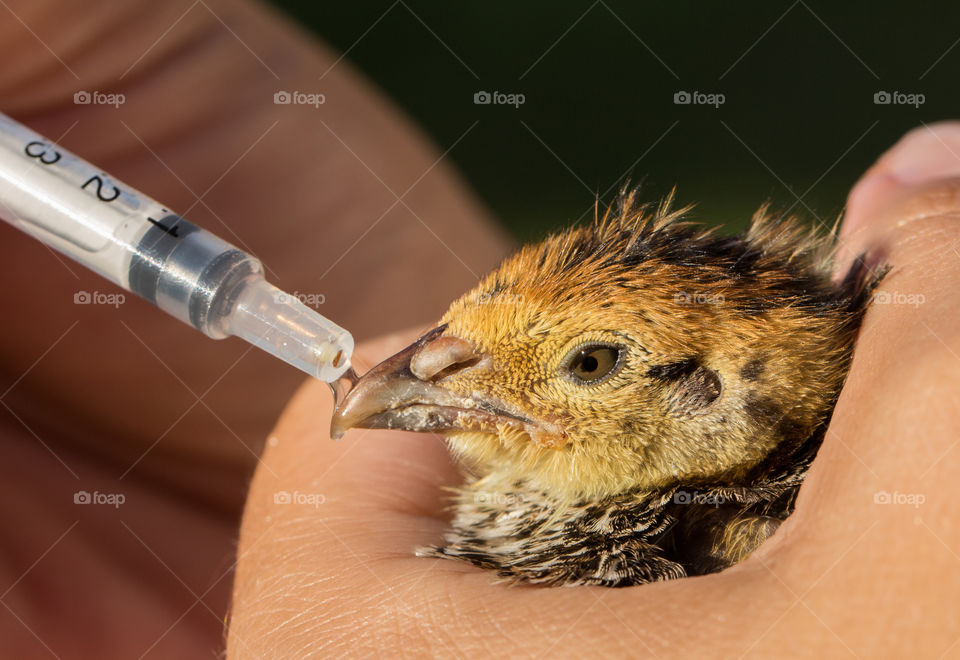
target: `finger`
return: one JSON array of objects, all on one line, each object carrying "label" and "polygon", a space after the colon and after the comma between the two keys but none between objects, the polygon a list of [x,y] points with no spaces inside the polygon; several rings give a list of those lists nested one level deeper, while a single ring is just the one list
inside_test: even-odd
[{"label": "finger", "polygon": [[[871,608],[877,612],[896,612],[901,594],[909,593],[911,606],[924,613],[924,625],[931,635],[925,641],[932,653],[942,654],[952,641],[945,638],[958,609],[943,606],[939,589],[960,589],[955,556],[950,548],[960,547],[960,532],[949,521],[956,517],[959,472],[954,454],[960,434],[957,406],[960,395],[960,123],[944,123],[912,131],[880,158],[853,189],[840,239],[847,258],[865,252],[870,262],[891,268],[877,290],[860,331],[850,372],[819,453],[801,489],[795,513],[756,558],[763,560],[766,551],[778,554],[773,571],[798,594],[812,590],[802,601],[827,622],[836,612],[829,599],[844,591],[842,585],[883,580]],[[854,627],[840,616],[841,636],[848,647],[863,655],[870,645],[865,626]],[[919,587],[920,581],[937,581],[937,587]]]},{"label": "finger", "polygon": [[[444,305],[498,259],[507,243],[433,148],[340,59],[261,5],[236,0],[149,2],[130,0],[93,7],[45,0],[2,5],[0,93],[5,111],[220,236],[262,259],[269,279],[288,292],[304,295],[326,315],[362,338],[441,314]],[[136,476],[146,474],[235,510],[263,439],[303,375],[235,339],[215,343],[130,294],[119,307],[72,304],[78,291],[116,291],[106,282],[0,222],[0,254],[4,272],[20,276],[23,284],[0,291],[1,307],[30,311],[0,328],[3,390],[18,383],[4,400],[30,424],[29,406],[39,397],[62,418],[71,416],[99,429],[86,446]],[[328,102],[318,106],[273,103],[277,90],[324,93]],[[75,91],[123,93],[121,105],[74,104]],[[232,486],[214,488],[202,475],[214,470],[225,472]]]},{"label": "finger", "polygon": [[944,122],[916,129],[905,136],[878,160],[854,187],[849,197],[847,215],[838,238],[846,255],[867,254],[869,263],[891,268],[878,290],[863,330],[864,336],[873,327],[911,332],[918,323],[937,331],[935,336],[922,337],[910,335],[911,351],[923,350],[944,351],[941,341],[953,335],[949,320],[953,318],[952,304],[960,259],[957,244],[960,226],[960,122]]},{"label": "finger", "polygon": [[[269,439],[263,461],[252,484],[242,526],[228,640],[229,657],[329,655],[340,653],[384,653],[401,649],[410,654],[468,654],[481,648],[488,653],[532,654],[569,648],[623,654],[642,649],[654,655],[670,654],[682,647],[694,654],[706,652],[740,654],[755,647],[754,642],[790,608],[792,596],[762,566],[754,565],[705,578],[620,590],[582,587],[575,589],[513,588],[498,582],[495,574],[461,562],[413,556],[416,546],[437,543],[448,524],[444,509],[449,496],[442,488],[460,480],[441,441],[433,436],[385,431],[351,431],[337,444],[328,439],[331,397],[321,384],[309,383],[299,391]],[[386,357],[407,344],[420,333],[414,332],[360,348],[371,359]],[[711,614],[719,601],[739,613],[735,621],[719,619]],[[776,635],[756,649],[776,648]],[[680,631],[678,621],[698,622]]]},{"label": "finger", "polygon": [[926,198],[916,193],[921,190],[942,191],[952,190],[944,181],[960,176],[960,122],[941,122],[918,128],[907,134],[877,160],[853,188],[848,198],[846,214],[840,231],[841,242],[851,251],[864,248],[870,240],[888,230],[892,224],[903,225],[915,217],[932,214],[939,209],[951,212],[953,201],[947,196]]},{"label": "finger", "polygon": [[[268,439],[262,459],[248,495],[240,541],[229,637],[230,657],[256,657],[265,652],[281,657],[301,657],[315,647],[330,653],[330,633],[338,629],[348,636],[355,616],[365,618],[373,636],[394,634],[377,628],[384,623],[359,612],[397,613],[425,607],[438,593],[437,583],[422,579],[431,564],[413,556],[416,546],[438,541],[446,525],[447,487],[461,480],[440,438],[430,435],[378,430],[352,429],[336,443],[328,436],[333,407],[332,394],[325,385],[312,380],[299,390]],[[372,365],[403,348],[421,334],[418,329],[358,346],[354,360]],[[436,576],[469,570],[469,566],[450,563],[436,572]]]},{"label": "finger", "polygon": [[[952,408],[958,394],[954,373],[960,372],[960,250],[960,122],[945,122],[919,128],[907,134],[873,165],[851,192],[840,240],[847,255],[867,253],[871,262],[890,267],[874,296],[862,326],[848,380],[834,414],[830,431],[801,496],[831,498],[832,487],[859,485],[860,491],[853,501],[871,503],[868,493],[900,488],[904,492],[929,491],[933,467],[955,442],[947,431],[953,419],[943,419],[943,412]],[[923,441],[910,443],[907,451],[901,443],[915,434],[904,431],[904,438],[896,433],[912,420],[932,427],[923,431]],[[849,466],[849,471],[834,471],[833,464]],[[934,432],[933,422],[941,424],[940,433]]]}]

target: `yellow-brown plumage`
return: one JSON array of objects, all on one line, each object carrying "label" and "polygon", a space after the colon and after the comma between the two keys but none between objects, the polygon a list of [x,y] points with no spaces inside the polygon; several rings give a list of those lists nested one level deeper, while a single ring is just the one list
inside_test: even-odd
[{"label": "yellow-brown plumage", "polygon": [[352,425],[442,431],[470,475],[457,500],[454,527],[446,545],[427,553],[461,557],[511,578],[558,584],[630,584],[719,569],[748,554],[792,509],[793,496],[815,452],[846,373],[854,337],[875,280],[859,262],[842,283],[831,282],[832,244],[795,219],[774,217],[762,208],[742,237],[722,237],[685,222],[668,200],[653,210],[639,206],[632,192],[622,194],[617,208],[589,226],[574,228],[522,249],[450,306],[437,330],[366,376],[336,412],[335,431]]}]

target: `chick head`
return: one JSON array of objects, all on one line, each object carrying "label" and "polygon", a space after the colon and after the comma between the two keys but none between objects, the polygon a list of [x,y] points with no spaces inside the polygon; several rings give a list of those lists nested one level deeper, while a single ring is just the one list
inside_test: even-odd
[{"label": "chick head", "polygon": [[590,225],[568,230],[521,249],[450,306],[437,328],[366,374],[338,407],[331,428],[336,437],[352,426],[442,432],[456,456],[479,478],[520,483],[569,501],[601,498],[639,489],[652,490],[680,483],[739,483],[777,452],[799,446],[827,421],[845,375],[856,329],[868,295],[869,277],[859,264],[841,283],[830,281],[832,243],[793,218],[774,218],[762,208],[741,237],[723,237],[683,221],[687,209],[673,210],[670,199],[654,209],[637,205],[633,192],[621,195],[618,207]]}]

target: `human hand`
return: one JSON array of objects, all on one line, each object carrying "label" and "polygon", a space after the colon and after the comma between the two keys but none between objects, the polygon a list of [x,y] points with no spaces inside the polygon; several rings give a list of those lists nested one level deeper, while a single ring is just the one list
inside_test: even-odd
[{"label": "human hand", "polygon": [[[411,655],[526,655],[647,654],[657,656],[783,655],[803,647],[804,654],[929,655],[959,652],[956,595],[960,586],[960,528],[954,524],[960,492],[953,453],[960,432],[956,403],[960,387],[960,167],[960,124],[940,124],[911,133],[880,159],[853,190],[841,235],[841,264],[862,252],[892,266],[864,323],[848,379],[819,454],[801,490],[795,514],[747,561],[721,573],[624,589],[509,587],[495,583],[495,575],[460,562],[413,557],[413,547],[437,543],[446,526],[443,488],[459,481],[441,441],[431,436],[367,430],[352,431],[336,444],[326,432],[333,402],[323,384],[307,383],[296,395],[273,432],[250,491],[242,529],[228,646],[231,657],[296,657],[311,654],[401,652]],[[358,351],[371,361],[386,357],[414,339],[416,331],[367,344]]]},{"label": "human hand", "polygon": [[[238,0],[78,3],[55,0],[10,0],[0,3],[0,95],[2,111],[262,259],[270,280],[285,290],[323,296],[322,312],[363,338],[440,313],[447,300],[505,253],[508,242],[458,180],[447,161],[342,59],[262,4]],[[0,567],[0,655],[7,657],[196,657],[220,650],[241,501],[263,439],[303,374],[236,340],[214,342],[130,294],[119,308],[72,304],[77,291],[118,292],[113,286],[0,221],[0,261],[7,286],[0,287],[0,439],[0,529],[4,529]],[[329,103],[319,106],[274,104],[278,90],[322,91]],[[95,91],[125,96],[119,105],[74,103],[74,93]],[[84,504],[74,498],[86,491],[124,498],[119,506]],[[399,293],[418,290],[414,300]]]}]

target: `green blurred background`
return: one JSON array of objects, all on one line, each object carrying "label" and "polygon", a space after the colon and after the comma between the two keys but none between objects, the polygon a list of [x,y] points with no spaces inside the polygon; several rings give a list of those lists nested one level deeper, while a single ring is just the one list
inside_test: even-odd
[{"label": "green blurred background", "polygon": [[[595,196],[609,202],[622,180],[643,181],[646,199],[655,200],[677,184],[681,202],[696,202],[698,220],[739,228],[764,199],[830,224],[842,209],[848,189],[882,151],[911,127],[959,115],[960,4],[883,6],[869,2],[755,2],[729,3],[584,1],[543,3],[451,2],[416,0],[353,3],[274,0],[277,6],[341,52],[419,124],[443,151],[456,143],[449,156],[498,217],[522,240],[591,215]],[[524,105],[476,105],[473,94],[480,91],[524,94]],[[721,106],[674,104],[678,91],[724,94]],[[874,104],[875,93],[924,94],[923,105]]]}]

